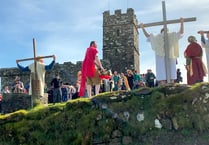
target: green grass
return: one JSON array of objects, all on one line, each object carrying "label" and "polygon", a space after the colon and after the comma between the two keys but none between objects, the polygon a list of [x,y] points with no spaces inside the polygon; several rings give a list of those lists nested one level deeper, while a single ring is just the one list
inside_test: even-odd
[{"label": "green grass", "polygon": [[[8,114],[0,115],[0,132],[3,132],[0,137],[0,142],[9,145],[50,145],[54,144],[61,145],[86,145],[96,143],[110,143],[114,138],[123,143],[123,136],[131,136],[133,144],[140,140],[146,144],[142,137],[146,137],[148,135],[153,135],[157,133],[175,130],[176,131],[183,136],[188,137],[193,130],[200,132],[205,132],[209,126],[209,121],[208,111],[206,109],[208,103],[203,103],[204,95],[208,92],[207,88],[209,85],[206,83],[201,83],[189,88],[180,86],[175,86],[161,87],[152,89],[144,88],[130,92],[118,91],[120,92],[103,93],[96,96],[92,99],[82,98],[66,102],[66,103],[49,104],[48,106],[38,105],[29,110],[21,110]],[[165,122],[171,123],[175,119],[178,129],[172,128],[167,128],[163,125],[163,129],[156,129],[154,126],[154,119],[157,118]],[[144,120],[140,122],[135,119],[138,113],[144,113]],[[129,112],[129,117],[128,119],[124,116],[124,112]],[[153,136],[148,139],[147,143],[152,143],[151,139]],[[146,91],[149,93],[141,93]]]}]

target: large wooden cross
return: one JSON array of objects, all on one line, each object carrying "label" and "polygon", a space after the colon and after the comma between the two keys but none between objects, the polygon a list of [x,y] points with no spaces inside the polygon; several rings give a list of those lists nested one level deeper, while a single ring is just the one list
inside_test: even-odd
[{"label": "large wooden cross", "polygon": [[[148,27],[155,26],[163,25],[164,26],[164,30],[167,30],[167,25],[169,24],[180,23],[180,19],[168,20],[167,20],[166,16],[166,12],[165,1],[162,1],[163,18],[163,21],[150,23],[144,24],[144,27]],[[170,83],[171,78],[170,73],[170,67],[169,58],[169,54],[168,45],[169,47],[168,36],[167,31],[164,31],[164,44],[165,56],[166,74],[167,83]],[[196,21],[196,17],[193,17],[189,18],[184,18],[184,22],[187,22]],[[137,27],[140,28],[140,26]]]},{"label": "large wooden cross", "polygon": [[23,61],[35,60],[34,61],[34,68],[35,72],[32,74],[31,75],[31,86],[29,87],[32,87],[32,96],[35,97],[40,97],[40,83],[37,76],[37,66],[36,68],[37,64],[37,60],[44,58],[48,58],[53,57],[53,55],[45,56],[37,57],[36,54],[36,45],[34,37],[33,39],[33,49],[34,57],[30,58],[22,59],[16,61],[20,61],[18,62]]}]

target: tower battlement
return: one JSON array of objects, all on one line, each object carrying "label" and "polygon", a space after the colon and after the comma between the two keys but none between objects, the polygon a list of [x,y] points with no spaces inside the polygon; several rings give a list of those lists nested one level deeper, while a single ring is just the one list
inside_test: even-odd
[{"label": "tower battlement", "polygon": [[111,16],[110,11],[105,11],[103,14],[103,59],[110,63],[111,68],[113,71],[116,70],[119,72],[125,72],[127,68],[128,69],[134,69],[139,71],[139,60],[138,33],[138,23],[135,13],[134,15],[134,9],[131,8],[127,9],[126,13],[122,13],[120,9],[115,11]]}]

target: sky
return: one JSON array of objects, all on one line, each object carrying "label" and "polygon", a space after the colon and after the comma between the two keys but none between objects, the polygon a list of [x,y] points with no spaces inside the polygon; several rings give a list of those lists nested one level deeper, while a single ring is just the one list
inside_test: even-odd
[{"label": "sky", "polygon": [[[94,40],[98,43],[99,56],[102,60],[103,32],[103,11],[110,11],[110,14],[114,14],[115,10],[121,9],[122,13],[126,13],[127,8],[133,8],[139,24],[144,23],[158,22],[163,20],[162,7],[162,0],[88,0],[1,0],[0,5],[0,68],[7,68],[16,67],[16,60],[33,57],[33,38],[35,39],[36,45],[36,56],[56,55],[56,63],[62,64],[69,61],[73,63],[83,60],[86,48],[89,46],[90,41]],[[177,67],[181,69],[184,82],[186,82],[186,71],[184,67],[185,61],[183,53],[188,44],[187,39],[189,35],[194,35],[200,43],[200,37],[197,31],[202,30],[209,30],[209,18],[208,14],[209,10],[209,0],[165,0],[167,20],[183,18],[196,17],[197,20],[193,22],[188,22],[184,24],[184,37],[179,42],[180,49]],[[155,74],[155,59],[154,52],[140,29],[138,29],[139,33],[140,69],[140,73],[145,73],[148,68],[152,69]],[[147,31],[153,33],[158,33],[163,26],[155,26],[146,28]],[[179,31],[180,24],[170,24],[168,27],[169,31]],[[44,63],[49,63],[53,59],[47,58]],[[20,63],[23,65],[27,65],[31,63],[30,61]],[[204,51],[203,61],[206,60]]]}]

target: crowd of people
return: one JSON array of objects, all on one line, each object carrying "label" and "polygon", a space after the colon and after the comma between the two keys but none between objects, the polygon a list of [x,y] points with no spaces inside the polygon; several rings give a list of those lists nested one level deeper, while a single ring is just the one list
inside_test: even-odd
[{"label": "crowd of people", "polygon": [[[141,87],[146,87],[144,86],[151,87],[155,87],[156,85],[156,79],[155,74],[150,70],[152,69],[148,69],[146,74],[140,74],[135,70],[127,69],[125,73],[119,73],[116,71],[114,71],[109,80],[105,80],[109,83],[105,83],[110,85],[108,91],[112,91],[125,90],[129,91],[135,89],[139,89]],[[107,85],[106,86],[107,88]]]}]

